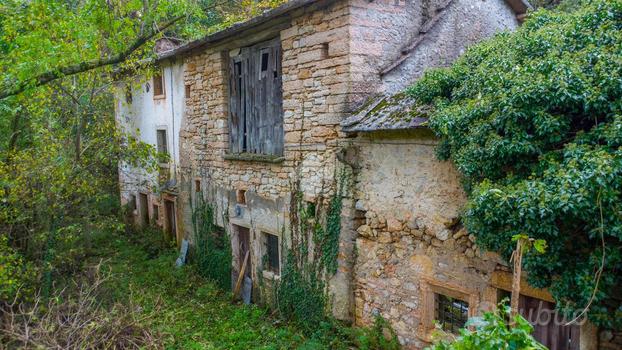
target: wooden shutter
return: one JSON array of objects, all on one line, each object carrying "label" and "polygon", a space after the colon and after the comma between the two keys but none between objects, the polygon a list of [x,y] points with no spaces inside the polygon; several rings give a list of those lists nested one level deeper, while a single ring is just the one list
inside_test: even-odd
[{"label": "wooden shutter", "polygon": [[230,149],[232,153],[246,152],[270,155],[283,155],[283,125],[282,102],[281,61],[280,39],[279,38],[250,47],[241,49],[240,54],[230,60],[229,69],[229,84],[230,116],[229,121]]},{"label": "wooden shutter", "polygon": [[239,57],[230,59],[229,70],[229,138],[230,152],[235,153],[241,152],[239,132],[241,117],[241,93],[240,89],[241,69],[241,61]]},{"label": "wooden shutter", "polygon": [[251,75],[254,81],[252,92],[252,115],[249,119],[250,136],[249,141],[251,152],[270,155],[283,155],[283,122],[282,107],[281,54],[280,41],[278,38],[252,47],[251,64],[252,70]]},{"label": "wooden shutter", "polygon": [[161,73],[158,73],[153,76],[153,92],[154,96],[163,96],[164,94],[164,88],[163,77]]}]

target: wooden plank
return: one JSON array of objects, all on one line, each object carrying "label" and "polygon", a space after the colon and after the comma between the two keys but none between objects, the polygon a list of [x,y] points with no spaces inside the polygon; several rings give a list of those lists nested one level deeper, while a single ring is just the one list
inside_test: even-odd
[{"label": "wooden plank", "polygon": [[237,72],[236,62],[233,58],[229,60],[229,118],[228,122],[229,130],[229,150],[233,153],[239,153],[240,151],[238,146],[239,142],[238,136],[239,118],[239,89],[238,82],[239,76]]},{"label": "wooden plank", "polygon": [[234,301],[236,299],[238,295],[245,275],[247,263],[248,264],[250,249],[246,252],[245,256],[244,261],[241,268],[233,293],[233,297]]},{"label": "wooden plank", "polygon": [[[279,37],[272,40],[241,49],[239,55],[233,59],[229,69],[237,69],[241,68],[241,72],[236,71],[231,75],[230,84],[235,84],[230,99],[230,120],[231,153],[240,153],[244,152],[279,156],[283,154],[283,123],[282,102],[281,51]],[[262,62],[263,55],[267,55],[268,62]],[[235,62],[239,62],[241,66],[236,68]],[[261,69],[266,66],[265,70]]]}]

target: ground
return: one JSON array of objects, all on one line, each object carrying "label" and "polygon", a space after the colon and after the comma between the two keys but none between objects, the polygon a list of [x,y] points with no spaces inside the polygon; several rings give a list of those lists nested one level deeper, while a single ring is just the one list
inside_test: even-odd
[{"label": "ground", "polygon": [[151,330],[161,342],[160,346],[170,349],[304,349],[349,348],[348,342],[326,334],[306,336],[298,329],[279,320],[267,309],[256,306],[246,306],[231,302],[230,295],[220,290],[213,284],[199,276],[192,264],[176,269],[175,264],[177,253],[173,248],[156,249],[149,245],[149,240],[142,244],[137,243],[139,237],[128,237],[122,234],[116,234],[97,247],[97,253],[90,258],[93,265],[102,260],[101,270],[104,275],[110,274],[104,288],[109,289],[111,301],[123,303],[140,311],[140,324]]}]

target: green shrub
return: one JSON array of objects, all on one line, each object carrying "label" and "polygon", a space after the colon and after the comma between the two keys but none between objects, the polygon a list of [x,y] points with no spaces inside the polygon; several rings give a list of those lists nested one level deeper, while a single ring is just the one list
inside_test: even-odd
[{"label": "green shrub", "polygon": [[431,104],[430,126],[442,140],[437,152],[441,159],[451,159],[462,174],[469,199],[464,216],[465,227],[477,237],[478,246],[501,253],[508,260],[514,248],[513,235],[522,234],[548,242],[547,254],[527,253],[523,261],[531,286],[550,289],[558,306],[571,319],[589,304],[589,318],[598,325],[615,329],[622,326],[622,301],[617,295],[622,283],[622,172],[622,0],[595,0],[585,1],[573,12],[540,10],[531,14],[523,26],[513,33],[504,33],[471,48],[453,66],[429,72],[409,90],[422,103]]},{"label": "green shrub", "polygon": [[0,303],[5,302],[11,302],[16,299],[21,299],[32,296],[34,285],[36,278],[36,273],[32,265],[26,262],[21,255],[8,245],[8,238],[4,235],[0,235]]},{"label": "green shrub", "polygon": [[[467,323],[465,328],[460,330],[460,335],[456,338],[452,340],[447,340],[449,336],[439,329],[435,336],[442,339],[433,345],[426,350],[512,350],[516,349],[525,350],[547,350],[547,348],[535,340],[531,335],[533,328],[522,316],[518,315],[514,316],[514,326],[510,326],[507,321],[510,319],[510,307],[506,305],[500,304],[495,312],[487,312],[481,317],[475,317],[470,319]],[[467,329],[472,326],[474,330]]]},{"label": "green shrub", "polygon": [[193,209],[193,214],[192,218],[193,222],[195,247],[194,252],[194,259],[198,270],[201,275],[213,281],[223,290],[227,291],[231,289],[231,275],[232,255],[230,239],[225,230],[215,225],[215,214],[213,206],[201,197],[199,197],[197,207]]}]

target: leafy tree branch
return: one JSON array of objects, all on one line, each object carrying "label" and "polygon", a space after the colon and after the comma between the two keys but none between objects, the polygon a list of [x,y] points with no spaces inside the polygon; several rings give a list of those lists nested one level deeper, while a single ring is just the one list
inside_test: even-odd
[{"label": "leafy tree branch", "polygon": [[126,49],[119,53],[108,57],[87,61],[76,64],[66,66],[56,69],[48,71],[19,84],[11,88],[4,88],[0,95],[0,99],[16,95],[24,91],[29,88],[34,88],[44,85],[61,78],[85,72],[102,67],[119,64],[123,62],[131,56],[136,51],[160,33],[173,25],[185,16],[178,16],[158,26],[147,33],[139,37],[130,45]]}]

